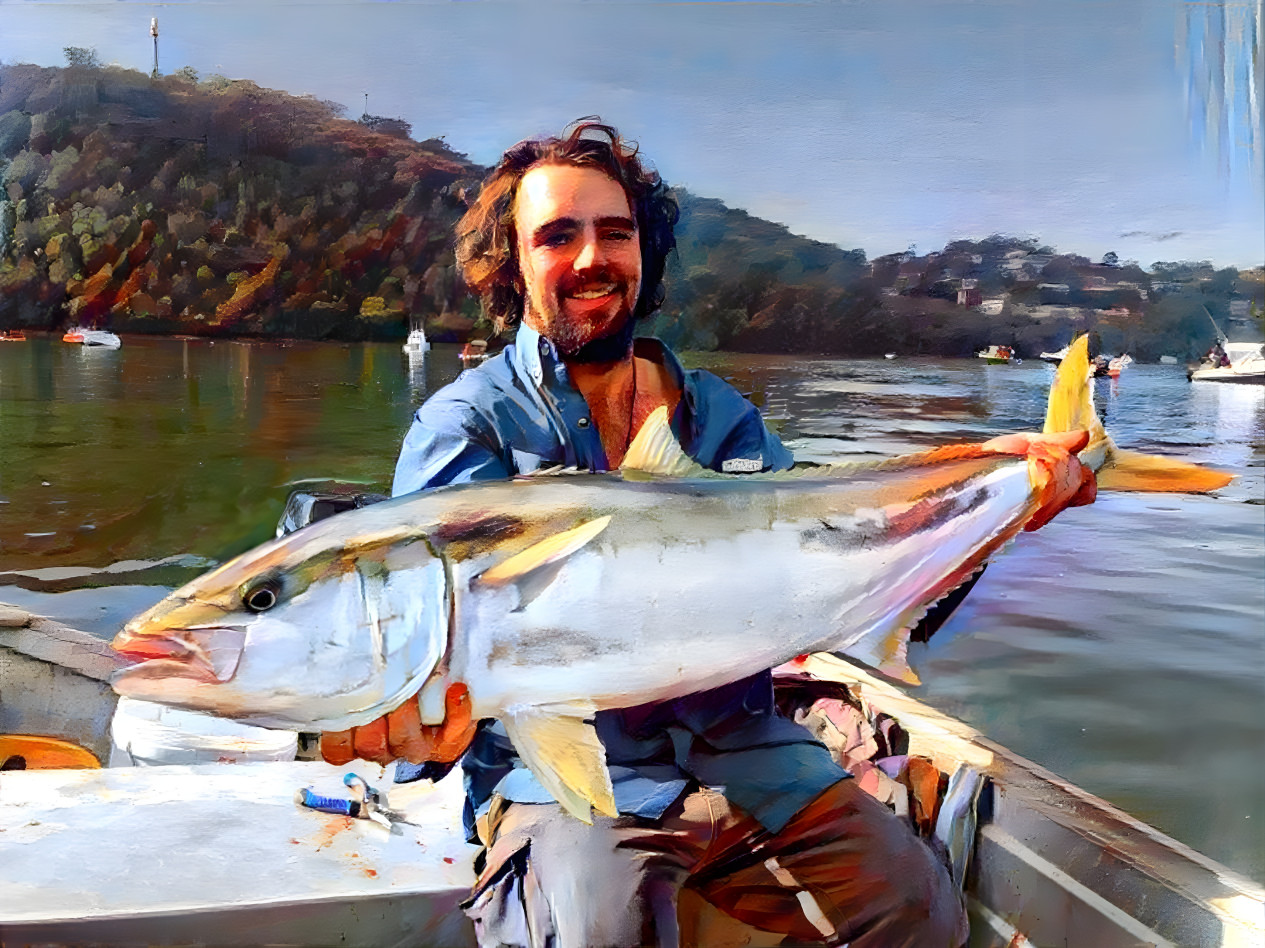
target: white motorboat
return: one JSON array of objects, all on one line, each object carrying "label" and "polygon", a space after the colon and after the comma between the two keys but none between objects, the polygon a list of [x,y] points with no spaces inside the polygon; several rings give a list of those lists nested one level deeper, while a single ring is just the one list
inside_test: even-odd
[{"label": "white motorboat", "polygon": [[1226,341],[1221,344],[1226,358],[1218,365],[1213,365],[1206,361],[1188,372],[1188,376],[1191,381],[1211,381],[1254,384],[1265,384],[1265,351],[1261,342],[1232,342]]},{"label": "white motorboat", "polygon": [[1066,345],[1057,351],[1045,351],[1039,354],[1039,358],[1043,361],[1055,364],[1061,363],[1062,359],[1066,356],[1070,347]]},{"label": "white motorboat", "polygon": [[112,349],[117,349],[121,347],[121,340],[116,334],[103,330],[82,330],[82,345],[86,347],[96,347]]},{"label": "white motorboat", "polygon": [[419,326],[414,328],[410,331],[402,348],[404,352],[409,353],[423,352],[430,349],[430,344],[422,327]]}]

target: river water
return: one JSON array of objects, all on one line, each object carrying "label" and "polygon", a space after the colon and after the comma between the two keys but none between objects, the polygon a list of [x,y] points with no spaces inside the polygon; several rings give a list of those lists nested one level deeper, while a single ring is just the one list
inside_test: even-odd
[{"label": "river water", "polygon": [[[1069,510],[1037,533],[1022,535],[994,562],[961,607],[928,644],[910,647],[920,698],[1229,866],[1265,881],[1265,388],[1187,382],[1181,366],[1130,365],[1119,380],[1096,380],[1096,404],[1118,445],[1210,464],[1240,476],[1216,496],[1104,493],[1093,506]],[[290,487],[307,479],[335,478],[385,490],[413,407],[461,369],[454,346],[409,359],[394,345],[277,344],[129,337],[119,351],[97,350],[36,336],[25,343],[0,343],[0,601],[15,602],[103,636],[197,571],[270,537]],[[1040,362],[991,367],[978,360],[848,360],[706,354],[685,361],[714,370],[752,397],[801,460],[879,457],[1040,426],[1053,369]]]}]

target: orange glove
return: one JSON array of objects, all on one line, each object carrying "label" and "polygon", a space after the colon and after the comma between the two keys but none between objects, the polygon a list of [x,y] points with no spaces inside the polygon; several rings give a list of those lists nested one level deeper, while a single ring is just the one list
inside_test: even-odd
[{"label": "orange glove", "polygon": [[1089,434],[1085,430],[1050,434],[1020,433],[999,437],[984,443],[982,447],[985,452],[1022,456],[1028,458],[1030,475],[1038,491],[1038,506],[1024,527],[1024,531],[1034,531],[1047,523],[1065,507],[1091,504],[1096,498],[1096,482],[1092,471],[1080,463],[1075,454],[1088,444]]},{"label": "orange glove", "polygon": [[473,740],[476,724],[471,718],[468,690],[464,684],[455,683],[449,686],[445,694],[445,717],[441,725],[429,726],[421,724],[419,704],[416,698],[405,701],[400,707],[369,723],[346,731],[321,733],[320,745],[322,757],[331,764],[344,765],[357,757],[384,765],[401,758],[413,763],[429,761],[451,763],[463,754]]}]

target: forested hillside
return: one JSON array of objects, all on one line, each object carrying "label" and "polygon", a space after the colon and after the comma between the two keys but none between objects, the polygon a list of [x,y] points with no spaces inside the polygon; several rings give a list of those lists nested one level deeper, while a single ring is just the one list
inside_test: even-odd
[{"label": "forested hillside", "polygon": [[[492,332],[455,274],[452,229],[485,171],[438,137],[415,141],[407,122],[375,116],[347,119],[341,106],[186,69],[163,78],[99,64],[91,50],[69,48],[67,68],[0,65],[0,328],[58,328],[84,323],[122,331],[353,340],[402,338],[411,323],[423,322],[433,339],[455,341]],[[679,189],[678,253],[669,261],[667,303],[648,328],[678,348],[863,355],[883,354],[967,355],[987,344],[1009,344],[1028,356],[1066,343],[1075,331],[1097,331],[1105,348],[1151,359],[1168,352],[1188,359],[1213,340],[1209,315],[1234,332],[1258,332],[1265,276],[1201,262],[1159,262],[1146,269],[1108,253],[1098,262],[1042,246],[1034,239],[997,236],[953,242],[939,252],[876,257],[793,235],[785,227]]]}]

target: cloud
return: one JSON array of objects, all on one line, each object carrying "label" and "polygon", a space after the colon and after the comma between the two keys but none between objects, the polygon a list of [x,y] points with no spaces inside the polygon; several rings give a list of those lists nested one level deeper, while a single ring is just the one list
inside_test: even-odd
[{"label": "cloud", "polygon": [[1185,232],[1179,231],[1173,231],[1161,233],[1155,232],[1134,230],[1118,234],[1121,239],[1138,237],[1151,239],[1159,242],[1168,241],[1183,236]]}]

